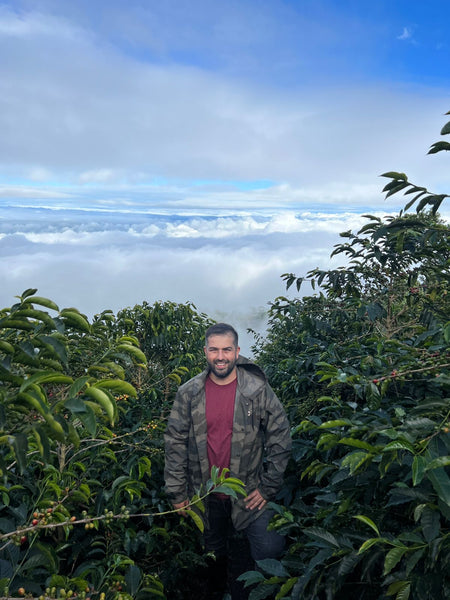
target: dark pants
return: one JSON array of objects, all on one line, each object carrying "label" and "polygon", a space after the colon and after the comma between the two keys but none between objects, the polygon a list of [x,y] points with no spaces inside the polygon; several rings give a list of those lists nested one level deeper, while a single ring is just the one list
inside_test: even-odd
[{"label": "dark pants", "polygon": [[285,546],[284,537],[274,531],[267,531],[267,527],[274,513],[269,510],[263,511],[260,516],[241,532],[236,532],[232,526],[231,517],[231,500],[212,495],[208,499],[208,515],[209,527],[204,531],[205,547],[207,552],[214,552],[215,559],[210,559],[208,573],[208,588],[211,600],[216,599],[221,599],[227,588],[227,584],[233,600],[245,600],[248,596],[241,582],[236,581],[239,576],[246,571],[255,569],[255,561],[280,556]]}]

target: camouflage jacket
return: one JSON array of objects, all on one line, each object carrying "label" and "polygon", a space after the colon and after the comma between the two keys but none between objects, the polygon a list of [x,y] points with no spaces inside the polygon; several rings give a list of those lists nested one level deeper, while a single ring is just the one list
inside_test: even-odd
[{"label": "camouflage jacket", "polygon": [[[282,405],[269,385],[263,372],[258,366],[243,357],[239,357],[237,363],[237,382],[231,450],[230,476],[237,477],[245,483],[247,494],[257,488],[266,500],[272,500],[281,487],[284,473],[291,451],[290,427]],[[165,474],[166,490],[172,502],[178,503],[192,497],[209,479],[210,471],[207,453],[207,430],[205,414],[205,381],[210,370],[206,370],[179,387],[170,415],[165,435]],[[236,529],[242,529],[259,516],[260,511],[250,511],[245,508],[243,498],[233,499],[232,519]]]}]

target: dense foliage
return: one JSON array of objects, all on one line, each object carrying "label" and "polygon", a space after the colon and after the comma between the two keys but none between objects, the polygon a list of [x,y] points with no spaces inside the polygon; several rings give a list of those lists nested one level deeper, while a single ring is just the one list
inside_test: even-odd
[{"label": "dense foliage", "polygon": [[[191,305],[159,304],[124,310],[116,318],[109,310],[95,317],[92,323],[74,308],[60,310],[51,300],[37,296],[35,289],[25,291],[14,306],[0,312],[0,467],[1,471],[0,538],[0,594],[64,597],[73,595],[96,598],[184,598],[201,594],[201,581],[189,579],[190,571],[203,565],[198,526],[202,528],[202,503],[195,497],[188,522],[174,514],[164,495],[162,436],[166,411],[179,383],[199,372],[205,327],[210,322]],[[239,483],[227,481],[223,490],[223,477],[213,471],[210,488],[220,486],[225,493],[240,493]],[[174,344],[177,337],[185,336],[183,344]]]},{"label": "dense foliage", "polygon": [[[249,598],[368,599],[425,600],[450,598],[450,421],[449,372],[450,361],[449,228],[435,213],[445,195],[435,195],[408,183],[405,174],[387,173],[390,182],[383,190],[388,194],[402,191],[416,193],[408,208],[418,201],[416,215],[402,212],[397,216],[381,219],[367,215],[368,223],[357,233],[343,232],[344,242],[336,246],[332,255],[344,255],[348,262],[338,270],[314,270],[307,275],[319,294],[292,300],[278,298],[270,307],[270,325],[267,338],[258,340],[255,349],[260,363],[271,376],[272,383],[290,412],[294,439],[293,459],[275,525],[289,537],[290,547],[284,559],[261,564],[262,571],[243,576],[250,583],[260,583]],[[303,279],[286,273],[287,286],[301,287]]]},{"label": "dense foliage", "polygon": [[[367,215],[367,224],[356,233],[347,230],[332,254],[344,256],[346,265],[334,270],[314,270],[306,276],[317,292],[308,297],[278,298],[270,305],[268,335],[255,341],[254,353],[287,409],[292,425],[294,448],[284,487],[278,499],[273,525],[288,536],[287,553],[279,560],[260,561],[259,569],[243,576],[251,587],[250,598],[329,600],[421,600],[450,599],[450,401],[448,396],[450,355],[449,229],[436,212],[446,197],[410,183],[404,173],[387,173],[386,195],[402,192],[413,198],[399,215],[382,219]],[[62,309],[30,288],[18,297],[16,304],[0,311],[0,595],[113,600],[164,598],[206,600],[202,575],[205,560],[200,541],[203,502],[195,496],[187,520],[174,514],[164,494],[162,433],[177,386],[203,369],[203,335],[211,320],[189,303],[159,302],[96,315],[91,321],[75,308]],[[200,495],[219,489],[233,495],[242,491],[238,481],[227,481],[213,469],[209,485]],[[301,289],[303,278],[285,273],[286,284]],[[429,153],[448,150],[447,142],[437,142]],[[450,134],[450,123],[440,133]]]}]

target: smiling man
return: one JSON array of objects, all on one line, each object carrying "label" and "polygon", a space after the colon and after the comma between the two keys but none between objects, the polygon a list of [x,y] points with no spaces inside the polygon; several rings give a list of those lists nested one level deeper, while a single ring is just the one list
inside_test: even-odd
[{"label": "smiling man", "polygon": [[[284,538],[274,531],[266,531],[273,512],[267,508],[267,502],[275,497],[281,486],[291,447],[290,428],[285,412],[259,367],[239,354],[238,334],[231,325],[220,323],[210,326],[205,335],[205,355],[208,368],[179,388],[169,419],[165,436],[166,452],[165,476],[167,492],[174,506],[181,513],[195,492],[208,481],[212,466],[230,469],[230,476],[240,478],[245,484],[248,496],[238,499],[218,494],[209,495],[206,505],[205,550],[216,554],[208,573],[208,599],[222,598],[226,588],[227,563],[230,556],[230,538],[234,531],[243,532],[248,540],[253,561],[277,557],[283,552]],[[232,599],[246,598],[245,592],[235,581],[229,581]]]}]

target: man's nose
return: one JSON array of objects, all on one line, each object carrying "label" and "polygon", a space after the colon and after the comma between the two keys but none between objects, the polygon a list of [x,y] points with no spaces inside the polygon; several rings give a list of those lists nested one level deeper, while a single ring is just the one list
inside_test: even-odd
[{"label": "man's nose", "polygon": [[218,359],[221,360],[223,359],[225,355],[223,351],[221,350],[219,350],[218,353]]}]

